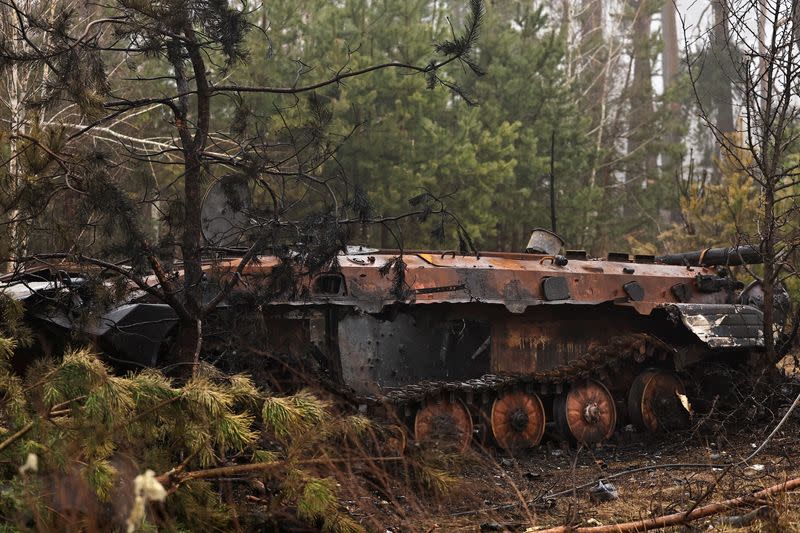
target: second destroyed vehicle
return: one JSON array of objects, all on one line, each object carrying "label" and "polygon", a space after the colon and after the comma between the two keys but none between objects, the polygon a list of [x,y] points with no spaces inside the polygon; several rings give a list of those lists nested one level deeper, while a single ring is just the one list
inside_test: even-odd
[{"label": "second destroyed vehicle", "polygon": [[[561,253],[563,241],[548,230],[534,230],[524,253],[491,252],[469,255],[447,252],[380,250],[349,246],[324,270],[303,275],[301,255],[289,260],[266,255],[246,266],[235,290],[218,314],[223,315],[259,307],[266,330],[260,350],[321,359],[330,378],[364,410],[403,417],[417,441],[444,441],[466,449],[476,433],[509,450],[532,447],[539,443],[549,422],[567,439],[590,445],[608,439],[623,420],[651,432],[667,431],[687,425],[694,394],[689,382],[713,388],[715,368],[745,368],[764,346],[762,291],[758,282],[745,287],[730,274],[729,266],[760,262],[758,251],[750,247],[722,248],[659,257],[612,254],[602,260],[589,258],[583,250]],[[25,284],[11,277],[4,288],[29,301],[28,312],[38,325],[90,331],[102,349],[115,358],[153,364],[177,319],[166,304],[130,301],[87,324],[71,323],[69,310],[43,310],[37,304],[35,283],[29,275]],[[208,283],[230,276],[241,260],[232,258],[208,264]],[[776,316],[780,325],[788,299],[783,291],[776,298]],[[287,266],[295,272],[290,288],[280,284]],[[53,290],[53,278],[42,273],[41,290]]]}]

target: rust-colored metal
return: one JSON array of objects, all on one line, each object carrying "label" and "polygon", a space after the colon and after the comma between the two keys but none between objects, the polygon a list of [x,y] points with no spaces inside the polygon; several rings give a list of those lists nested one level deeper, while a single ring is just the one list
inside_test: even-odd
[{"label": "rust-colored metal", "polygon": [[588,353],[594,346],[603,345],[611,338],[636,329],[636,313],[621,313],[616,316],[598,316],[597,311],[572,307],[540,306],[520,315],[508,314],[503,319],[492,321],[492,371],[504,374],[522,374],[560,368]]},{"label": "rust-colored metal", "polygon": [[[304,286],[299,292],[306,296],[291,298],[294,304],[322,302],[340,305],[352,305],[371,312],[377,312],[384,306],[397,301],[397,295],[392,294],[394,279],[381,273],[381,268],[401,256],[404,263],[405,300],[418,304],[479,302],[504,305],[511,313],[522,313],[529,307],[548,303],[542,291],[542,282],[545,278],[562,277],[568,289],[570,303],[595,304],[610,302],[631,307],[646,315],[655,305],[678,301],[670,288],[681,283],[692,284],[697,274],[715,274],[715,269],[700,267],[689,270],[681,266],[589,260],[570,260],[565,266],[540,261],[544,256],[537,254],[514,254],[492,253],[469,256],[438,252],[405,252],[382,250],[372,255],[343,255],[339,257],[337,270],[342,274],[345,284],[344,290],[335,294],[317,294],[311,279],[298,281]],[[245,268],[243,275],[248,284],[262,284],[278,263],[277,258],[265,256]],[[689,289],[691,301],[702,303],[721,303],[724,295],[703,293]],[[206,267],[222,275],[236,270],[239,260],[233,259]],[[635,280],[642,287],[643,298],[633,302],[623,286]],[[276,297],[269,305],[276,305],[286,302],[286,298]]]},{"label": "rust-colored metal", "polygon": [[454,448],[460,451],[465,451],[469,446],[472,438],[473,424],[470,413],[462,401],[456,399],[452,401],[441,399],[433,401],[428,401],[417,411],[414,423],[415,438],[418,442],[431,444],[441,447]]},{"label": "rust-colored metal", "polygon": [[[509,449],[534,445],[540,440],[545,418],[539,397],[553,404],[556,423],[565,434],[589,445],[607,439],[614,430],[616,411],[609,389],[628,405],[633,419],[651,431],[666,429],[685,416],[674,393],[683,389],[670,371],[689,372],[712,352],[731,365],[744,360],[749,350],[764,349],[763,316],[754,289],[748,294],[722,265],[704,266],[705,252],[690,266],[671,259],[613,254],[606,260],[588,259],[585,252],[555,255],[492,252],[469,255],[452,252],[381,250],[350,246],[324,266],[304,264],[304,255],[260,256],[241,268],[241,258],[204,262],[204,301],[219,301],[221,289],[234,286],[208,320],[225,322],[217,331],[252,330],[250,321],[237,319],[258,308],[261,322],[252,346],[280,360],[314,363],[302,366],[337,387],[367,412],[377,412],[386,405],[411,417],[412,409],[427,398],[447,398],[423,404],[414,421],[416,440],[449,442],[464,450],[472,437],[472,419],[462,400],[483,410],[491,405],[490,426],[498,444]],[[116,360],[139,362],[146,352],[149,364],[163,354],[180,323],[175,311],[141,291],[88,325],[72,319],[83,314],[60,304],[76,298],[58,298],[61,292],[74,291],[90,278],[81,274],[87,265],[42,265],[0,279],[0,292],[24,302],[34,324],[46,323],[66,340],[75,331],[86,333]],[[236,351],[225,339],[206,338],[203,353]],[[153,274],[136,282],[154,287],[160,282]],[[648,365],[665,369],[666,373],[651,372],[635,378]],[[179,279],[182,269],[179,263],[174,266]]]},{"label": "rust-colored metal", "polygon": [[685,395],[685,389],[679,378],[674,373],[656,369],[648,369],[639,374],[634,381],[628,395],[628,413],[633,423],[651,432],[667,431],[685,426],[689,420],[688,414],[678,395]]},{"label": "rust-colored metal", "polygon": [[532,393],[516,392],[510,392],[501,395],[494,400],[491,410],[491,426],[494,438],[500,447],[510,451],[522,450],[536,446],[540,442],[545,430],[545,412],[541,400],[538,395]]},{"label": "rust-colored metal", "polygon": [[592,445],[606,440],[613,434],[616,423],[616,410],[613,397],[603,384],[594,380],[589,380],[584,382],[573,384],[567,393],[557,398],[554,403],[554,417],[560,430],[573,438],[578,442],[585,445]]}]

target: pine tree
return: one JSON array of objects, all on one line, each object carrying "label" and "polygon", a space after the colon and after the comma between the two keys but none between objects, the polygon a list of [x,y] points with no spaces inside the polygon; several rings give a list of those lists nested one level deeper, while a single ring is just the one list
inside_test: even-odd
[{"label": "pine tree", "polygon": [[[31,143],[24,153],[37,157],[29,181],[18,195],[6,200],[4,213],[19,213],[53,233],[54,229],[41,214],[67,190],[76,193],[78,204],[68,218],[74,238],[53,251],[81,262],[102,266],[128,278],[141,289],[171,306],[179,317],[178,356],[184,363],[193,361],[202,343],[202,322],[233,286],[225,283],[216,294],[206,295],[202,260],[215,257],[219,244],[203,240],[201,209],[204,196],[212,184],[230,176],[257,189],[257,204],[251,207],[254,228],[243,228],[243,269],[259,251],[277,249],[298,241],[325,243],[309,254],[320,267],[341,249],[354,222],[370,223],[353,205],[346,175],[324,176],[324,166],[334,167],[342,136],[331,130],[333,119],[325,91],[386,71],[413,73],[408,83],[445,89],[460,98],[464,95],[452,74],[460,67],[479,72],[471,56],[484,14],[481,0],[471,0],[461,31],[434,41],[413,54],[394,53],[376,62],[367,61],[352,69],[353,51],[341,46],[333,73],[311,72],[304,67],[285,86],[253,85],[237,81],[239,69],[250,57],[253,26],[244,7],[213,1],[160,4],[126,0],[113,4],[102,14],[88,3],[75,10],[69,4],[55,3],[49,11],[41,12],[32,5],[8,6],[21,24],[11,28],[0,44],[0,68],[29,66],[45,68],[44,90],[25,104],[58,115],[37,136],[11,132],[14,141]],[[147,114],[156,118],[162,135],[143,140],[130,133],[128,121]],[[175,256],[183,262],[180,280],[170,276]],[[151,270],[158,280],[158,286],[147,288],[142,275]],[[21,52],[10,45],[21,40],[39,44]],[[163,220],[155,241],[151,224],[156,216]],[[269,117],[260,111],[259,102],[271,103]],[[316,22],[316,11],[299,12]],[[130,269],[117,267],[121,261],[134,266]],[[280,75],[281,67],[265,70]],[[125,76],[113,73],[125,66]],[[18,263],[32,258],[14,257]],[[303,44],[303,52],[315,50]],[[327,231],[329,238],[316,238]]]},{"label": "pine tree", "polygon": [[[124,527],[134,515],[133,530],[141,529],[141,519],[165,526],[194,529],[211,526],[226,530],[232,526],[231,505],[245,509],[249,503],[227,501],[211,482],[219,478],[260,479],[273,488],[266,494],[254,499],[255,505],[291,510],[299,520],[331,532],[364,531],[340,504],[336,478],[338,463],[373,461],[383,451],[374,445],[387,439],[375,435],[387,431],[360,415],[347,415],[307,390],[288,396],[276,396],[256,386],[247,375],[228,375],[204,365],[186,383],[178,383],[153,369],[117,376],[88,348],[70,348],[59,359],[35,359],[21,376],[10,367],[15,347],[32,345],[31,332],[24,327],[20,302],[3,298],[0,326],[0,386],[3,392],[0,408],[0,457],[4,466],[0,472],[7,489],[0,500],[2,522],[22,527],[29,521],[46,530],[85,527],[101,530]],[[133,478],[149,469],[156,473],[150,481],[164,488],[164,512],[133,513]],[[450,478],[429,461],[416,462],[410,457],[408,465],[423,482],[439,489],[446,488]],[[257,515],[240,512],[244,520],[258,520]]]}]

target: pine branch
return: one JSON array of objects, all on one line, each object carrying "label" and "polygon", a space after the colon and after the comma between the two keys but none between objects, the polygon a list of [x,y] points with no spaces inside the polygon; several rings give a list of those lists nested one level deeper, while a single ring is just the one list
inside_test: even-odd
[{"label": "pine branch", "polygon": [[22,428],[15,433],[4,440],[0,445],[0,452],[2,451],[12,444],[17,440],[29,432],[34,426],[34,422],[30,422],[25,424]]}]

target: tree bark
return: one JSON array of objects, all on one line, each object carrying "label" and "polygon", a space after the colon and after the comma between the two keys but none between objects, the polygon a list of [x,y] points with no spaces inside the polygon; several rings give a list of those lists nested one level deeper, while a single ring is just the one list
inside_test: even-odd
[{"label": "tree bark", "polygon": [[[185,306],[189,316],[179,323],[178,362],[194,363],[196,349],[200,342],[198,320],[202,319],[203,300],[202,243],[201,212],[203,175],[202,154],[208,134],[210,115],[210,93],[205,70],[205,63],[197,43],[193,29],[187,25],[183,32],[186,39],[182,42],[175,40],[171,45],[170,60],[173,66],[176,83],[180,97],[174,113],[176,126],[180,136],[184,161],[184,216],[181,246],[184,274],[183,287]],[[188,119],[189,94],[189,82],[184,70],[184,64],[181,51],[184,47],[188,53],[196,88],[196,114],[194,136],[190,131]]]},{"label": "tree bark", "polygon": [[[608,65],[609,53],[604,39],[603,20],[603,0],[584,0],[581,5],[580,22],[580,39],[578,55],[575,62],[578,66],[578,72],[585,82],[592,84],[587,93],[583,104],[591,118],[591,129],[597,128],[599,141],[595,155],[595,159],[599,156],[602,140],[602,133],[605,119],[606,81],[608,74]],[[596,160],[591,174],[590,181],[594,179],[598,162]],[[569,3],[566,1],[564,9],[568,11]],[[565,38],[569,43],[570,36],[567,32]],[[568,66],[573,62],[568,62]]]},{"label": "tree bark", "polygon": [[[629,4],[634,12],[632,41],[633,49],[633,76],[629,96],[629,104],[627,153],[629,160],[626,171],[627,187],[629,194],[636,195],[634,189],[655,179],[655,173],[657,165],[657,153],[652,148],[648,147],[656,133],[653,128],[654,109],[652,79],[651,48],[651,27],[652,17],[647,0],[630,0]],[[625,207],[629,206],[631,202],[625,202]]]},{"label": "tree bark", "polygon": [[[661,11],[662,43],[663,41],[662,56],[663,105],[667,113],[666,146],[661,151],[661,173],[662,179],[671,179],[679,173],[681,162],[679,157],[675,157],[677,149],[681,143],[681,136],[679,130],[680,122],[681,104],[674,97],[670,90],[676,82],[679,68],[679,52],[675,4],[670,0],[666,0],[663,5]],[[671,211],[672,221],[679,217],[677,206],[673,204],[667,206]]]},{"label": "tree bark", "polygon": [[[12,63],[10,67],[10,74],[6,81],[7,92],[6,101],[9,111],[9,130],[10,134],[8,167],[11,184],[11,191],[16,192],[21,183],[21,172],[19,155],[19,133],[25,133],[24,94],[24,84],[20,71],[20,66],[16,63]],[[9,249],[10,257],[26,255],[27,242],[22,225],[18,220],[22,211],[15,207],[9,212],[10,222],[8,229]],[[13,14],[3,5],[0,9],[0,29],[4,35],[9,35],[13,32],[7,27],[13,18]],[[20,53],[17,40],[10,39],[9,43],[14,53]],[[14,267],[13,262],[4,263],[6,271],[10,272]]]},{"label": "tree bark", "polygon": [[731,62],[729,43],[728,16],[725,0],[714,0],[712,4],[715,22],[713,36],[715,43],[715,49],[718,56],[716,60],[720,63],[723,73],[719,82],[721,84],[715,92],[720,96],[715,104],[717,116],[717,128],[726,135],[735,130],[733,110],[733,97],[731,85],[731,80],[727,78],[725,74],[729,73]]},{"label": "tree bark", "polygon": [[774,301],[776,276],[775,253],[775,180],[770,177],[766,177],[767,185],[764,190],[764,233],[762,255],[764,259],[763,287],[764,293],[763,321],[764,335],[764,351],[765,363],[767,367],[774,365],[777,361],[774,338]]},{"label": "tree bark", "polygon": [[661,13],[662,17],[663,58],[662,76],[665,92],[675,81],[677,76],[679,65],[679,53],[675,6],[670,0],[666,0],[663,5]]}]

